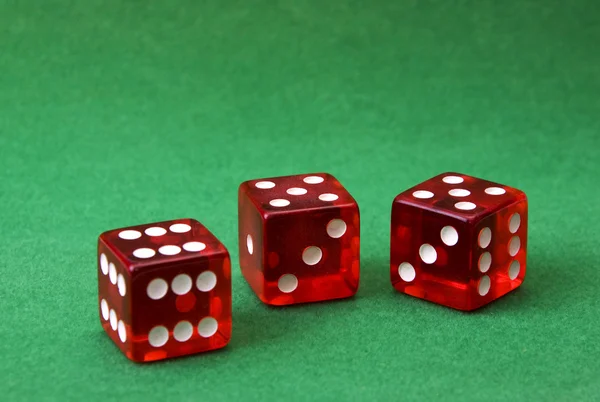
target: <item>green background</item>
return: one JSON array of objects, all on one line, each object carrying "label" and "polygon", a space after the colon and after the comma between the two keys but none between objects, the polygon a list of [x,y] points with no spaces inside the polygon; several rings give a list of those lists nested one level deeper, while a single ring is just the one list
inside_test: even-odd
[{"label": "green background", "polygon": [[[0,268],[0,391],[7,400],[104,400],[277,401],[342,400],[600,401],[599,247],[600,14],[598,1],[382,1],[263,0],[259,1],[78,1],[0,1]],[[96,238],[103,230],[178,217],[197,217],[229,247],[233,260],[233,338],[223,351],[147,365],[130,364],[101,330],[97,313]],[[523,189],[530,199],[528,274],[521,289],[472,314],[462,313],[396,293],[388,282],[389,223],[392,198],[399,192],[438,173],[454,170]],[[362,270],[360,292],[351,300],[276,309],[262,305],[242,279],[237,262],[237,185],[246,179],[326,170],[339,178],[360,204],[362,221]]]}]

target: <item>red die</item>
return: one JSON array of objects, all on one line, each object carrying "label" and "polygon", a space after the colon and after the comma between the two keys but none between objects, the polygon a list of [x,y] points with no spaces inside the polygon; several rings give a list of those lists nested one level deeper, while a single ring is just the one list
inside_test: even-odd
[{"label": "red die", "polygon": [[239,238],[241,271],[253,290],[264,303],[272,305],[285,305],[350,297],[356,293],[359,282],[359,261],[360,227],[359,209],[355,200],[334,177],[328,174],[299,175],[247,181],[241,184],[239,190]]},{"label": "red die", "polygon": [[393,202],[391,225],[391,282],[398,291],[460,310],[474,310],[502,296],[521,285],[524,279],[526,267],[527,223],[528,208],[526,195],[522,191],[465,175],[454,173],[445,173],[422,183],[398,195]]},{"label": "red die", "polygon": [[98,279],[100,320],[105,331],[129,359],[138,362],[146,362],[222,348],[229,342],[231,331],[231,285],[229,253],[222,243],[201,224],[194,219],[180,219],[108,231],[100,235],[98,245]]}]

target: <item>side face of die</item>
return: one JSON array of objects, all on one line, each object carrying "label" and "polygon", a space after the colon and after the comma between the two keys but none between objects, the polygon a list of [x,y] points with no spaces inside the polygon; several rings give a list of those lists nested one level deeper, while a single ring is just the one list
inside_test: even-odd
[{"label": "side face of die", "polygon": [[[107,231],[99,237],[99,290],[100,318],[103,328],[127,357],[136,362],[145,362],[197,353],[217,349],[228,345],[231,333],[231,273],[229,253],[220,241],[202,225],[194,219],[180,219]],[[117,271],[115,285],[111,276],[113,265]],[[120,281],[122,272],[124,286]]]},{"label": "side face of die", "polygon": [[105,243],[101,238],[98,242],[98,292],[99,312],[101,324],[103,328],[108,335],[123,353],[127,355],[131,347],[131,333],[128,328],[128,324],[131,323],[131,276],[128,270],[127,264],[119,258],[119,252],[113,252],[110,246]]},{"label": "side face of die", "polygon": [[519,286],[523,281],[526,269],[527,219],[527,199],[523,191],[459,173],[444,173],[420,184],[398,195],[394,201],[392,208],[391,241],[391,283],[398,291],[457,309],[467,311],[476,309],[504,295]]},{"label": "side face of die", "polygon": [[360,220],[358,204],[334,176],[324,173],[311,174],[280,177],[247,181],[241,184],[239,190],[239,226],[240,266],[244,276],[262,302],[272,305],[285,305],[329,300],[350,297],[356,293],[359,284],[360,264]]}]

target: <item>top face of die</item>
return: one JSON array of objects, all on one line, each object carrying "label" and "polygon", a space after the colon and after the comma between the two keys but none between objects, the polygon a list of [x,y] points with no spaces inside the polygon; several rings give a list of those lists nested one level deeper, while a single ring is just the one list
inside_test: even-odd
[{"label": "top face of die", "polygon": [[494,213],[512,204],[526,199],[525,193],[518,189],[463,174],[452,172],[448,172],[436,176],[413,187],[398,195],[393,202],[408,204],[420,208],[443,213],[463,221],[476,221],[486,216]]},{"label": "top face of die", "polygon": [[213,256],[221,254],[227,254],[227,251],[221,242],[204,226],[199,221],[187,218],[153,223],[116,229],[105,232],[100,235],[99,240],[108,246],[116,256],[128,266],[130,271],[135,271],[136,267],[175,262],[200,256]]},{"label": "top face of die", "polygon": [[351,205],[356,205],[356,201],[334,176],[326,173],[313,173],[309,174],[285,176],[252,180],[240,184],[240,193],[245,193],[260,210],[268,214],[318,208],[337,207]]}]

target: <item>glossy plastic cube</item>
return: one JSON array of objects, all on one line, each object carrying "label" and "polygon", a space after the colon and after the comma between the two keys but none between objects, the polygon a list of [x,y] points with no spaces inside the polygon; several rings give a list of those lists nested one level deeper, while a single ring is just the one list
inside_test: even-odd
[{"label": "glossy plastic cube", "polygon": [[98,243],[98,305],[101,324],[108,335],[128,358],[137,362],[145,362],[186,355],[222,348],[228,343],[231,333],[231,277],[229,253],[222,243],[201,224],[194,219],[180,219],[111,230],[100,235]]},{"label": "glossy plastic cube", "polygon": [[359,209],[355,200],[334,176],[324,173],[318,173],[252,180],[242,183],[239,188],[239,229],[240,265],[243,275],[262,302],[272,305],[283,305],[330,300],[349,297],[356,293],[359,283],[360,226]]},{"label": "glossy plastic cube", "polygon": [[527,230],[528,207],[526,195],[517,189],[458,173],[444,173],[420,184],[398,195],[393,202],[391,224],[391,283],[398,291],[460,310],[474,310],[504,295],[520,286],[524,279],[526,270]]}]

